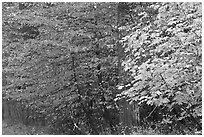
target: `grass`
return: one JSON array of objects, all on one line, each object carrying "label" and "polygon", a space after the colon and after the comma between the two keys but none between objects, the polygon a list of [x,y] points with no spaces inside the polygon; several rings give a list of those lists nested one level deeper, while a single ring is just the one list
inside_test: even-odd
[{"label": "grass", "polygon": [[49,130],[45,127],[39,126],[27,126],[21,123],[15,122],[13,122],[9,120],[3,120],[2,123],[2,135],[47,135],[49,134]]},{"label": "grass", "polygon": [[[23,124],[18,122],[14,122],[10,120],[3,120],[2,123],[2,135],[49,135],[54,133],[51,133],[49,128],[44,126],[27,126]],[[163,133],[157,129],[147,128],[145,129],[141,127],[134,127],[130,128],[124,128],[119,131],[120,132],[115,134],[133,135],[163,135],[166,133]],[[202,135],[202,131],[198,131],[200,132],[191,133],[187,133],[185,134],[198,135]],[[111,133],[107,131],[101,134],[102,135],[110,135]],[[179,133],[172,132],[167,134],[171,135],[175,135]]]}]

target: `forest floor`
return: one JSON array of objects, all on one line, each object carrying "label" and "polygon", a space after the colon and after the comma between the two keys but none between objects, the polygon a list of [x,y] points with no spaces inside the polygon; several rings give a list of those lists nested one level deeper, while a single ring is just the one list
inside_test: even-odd
[{"label": "forest floor", "polygon": [[[2,123],[2,135],[50,135],[50,133],[48,127],[38,126],[27,126],[23,124],[18,122],[14,122],[6,120],[3,120]],[[136,132],[133,132],[130,134],[135,135],[157,135],[162,134],[151,129],[147,130],[147,129],[145,130],[137,129]],[[198,132],[200,133],[195,133],[195,135],[202,135],[202,132]],[[174,134],[172,133],[172,135],[176,135]]]},{"label": "forest floor", "polygon": [[46,127],[34,126],[27,126],[21,123],[14,122],[3,120],[2,123],[2,135],[48,135],[49,133]]}]

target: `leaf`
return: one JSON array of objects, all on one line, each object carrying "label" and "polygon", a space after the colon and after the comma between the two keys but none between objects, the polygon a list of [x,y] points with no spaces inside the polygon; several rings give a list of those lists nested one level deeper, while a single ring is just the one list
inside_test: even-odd
[{"label": "leaf", "polygon": [[173,122],[169,119],[164,119],[163,118],[162,123],[171,124]]},{"label": "leaf", "polygon": [[164,98],[162,102],[163,103],[165,104],[170,102],[171,101],[167,98]]},{"label": "leaf", "polygon": [[148,100],[147,103],[147,105],[153,105],[153,101],[152,100]]},{"label": "leaf", "polygon": [[120,90],[125,86],[118,86],[118,89]]}]

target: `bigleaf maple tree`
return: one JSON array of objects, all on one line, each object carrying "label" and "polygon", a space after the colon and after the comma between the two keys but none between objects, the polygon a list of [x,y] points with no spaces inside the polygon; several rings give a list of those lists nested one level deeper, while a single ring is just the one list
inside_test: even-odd
[{"label": "bigleaf maple tree", "polygon": [[[199,130],[201,129],[202,107],[202,90],[201,86],[202,72],[202,55],[201,44],[202,12],[201,3],[153,3],[145,7],[150,10],[156,15],[152,16],[148,13],[148,10],[138,12],[140,23],[131,28],[133,30],[130,34],[123,37],[122,42],[124,43],[125,51],[127,54],[126,58],[123,63],[124,69],[130,73],[133,79],[129,84],[120,86],[119,89],[125,89],[122,94],[128,96],[131,102],[137,102],[142,108],[145,105],[152,106],[152,108],[160,108],[162,119],[161,121],[162,125],[170,124],[174,127],[175,126],[180,128],[181,124],[188,125],[184,130],[191,130],[196,128]],[[143,118],[147,120],[155,109],[150,109],[148,113]]]}]

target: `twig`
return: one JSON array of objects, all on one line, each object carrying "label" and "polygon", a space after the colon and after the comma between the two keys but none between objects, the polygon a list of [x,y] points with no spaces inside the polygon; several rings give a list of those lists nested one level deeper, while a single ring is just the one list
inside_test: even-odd
[{"label": "twig", "polygon": [[163,81],[165,82],[167,89],[170,89],[167,83],[161,73],[160,74],[160,75]]},{"label": "twig", "polygon": [[154,108],[145,119],[149,118],[155,110],[157,107],[156,105]]}]

